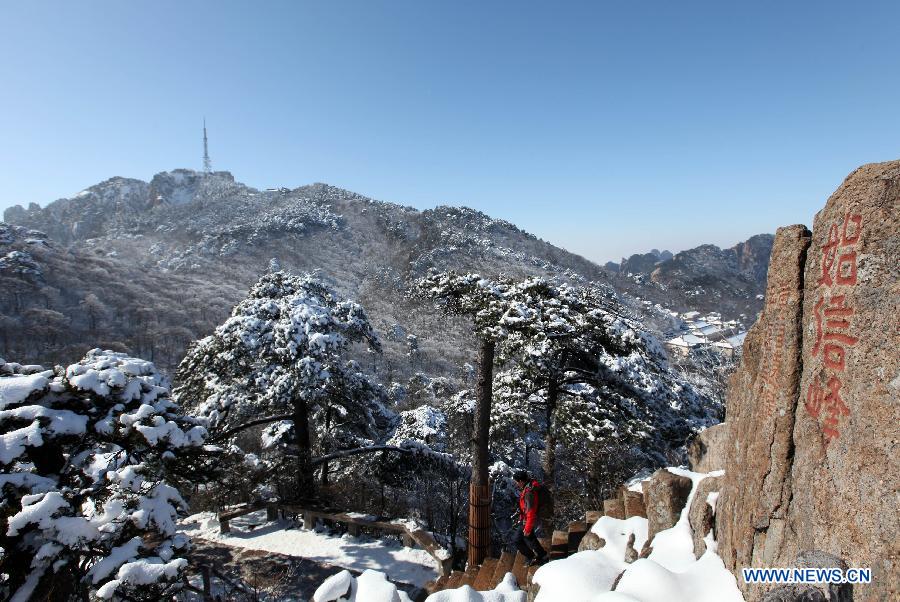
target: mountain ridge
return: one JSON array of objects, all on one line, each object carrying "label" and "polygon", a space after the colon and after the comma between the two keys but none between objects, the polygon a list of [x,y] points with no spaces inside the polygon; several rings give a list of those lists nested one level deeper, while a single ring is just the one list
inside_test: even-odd
[{"label": "mountain ridge", "polygon": [[[603,287],[630,308],[651,329],[665,330],[670,317],[661,308],[694,309],[696,299],[671,283],[613,273],[583,257],[546,242],[512,223],[471,208],[442,205],[426,210],[378,200],[325,183],[260,191],[237,181],[230,172],[203,173],[185,169],[157,173],[149,182],[116,176],[44,206],[12,207],[4,211],[4,220],[16,226],[46,233],[46,244],[39,249],[24,242],[25,234],[0,252],[20,252],[7,263],[20,268],[0,273],[9,283],[6,302],[0,297],[0,313],[8,324],[18,324],[39,343],[27,351],[16,348],[16,357],[65,362],[65,348],[93,338],[118,343],[118,348],[152,358],[164,369],[174,369],[188,343],[210,332],[259,276],[276,266],[295,272],[316,272],[342,294],[359,301],[371,311],[381,331],[406,333],[387,343],[396,365],[405,354],[405,334],[435,334],[423,337],[424,352],[431,345],[434,372],[452,372],[471,359],[468,355],[469,336],[461,320],[437,318],[407,296],[407,284],[433,270],[475,271],[489,277],[542,277]],[[58,341],[40,328],[37,316],[25,317],[40,310],[55,311],[73,333],[71,342]],[[740,299],[742,312],[754,318],[753,296],[743,287],[730,287],[726,293]],[[45,291],[27,308],[13,298],[17,286]],[[149,316],[157,305],[163,308],[149,325],[135,316],[136,307]],[[83,315],[85,302],[103,309],[95,318]],[[720,296],[708,305],[726,305]],[[83,277],[87,265],[92,278]],[[126,291],[120,300],[115,289]],[[158,340],[172,339],[160,347]]]}]

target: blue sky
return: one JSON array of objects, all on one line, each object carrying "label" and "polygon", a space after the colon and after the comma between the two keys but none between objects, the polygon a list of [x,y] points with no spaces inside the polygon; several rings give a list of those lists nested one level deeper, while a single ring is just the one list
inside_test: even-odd
[{"label": "blue sky", "polygon": [[424,208],[465,204],[513,222],[543,238],[599,262],[658,247],[676,251],[709,241],[724,246],[789,223],[808,223],[849,171],[862,163],[900,158],[900,2],[371,2],[7,2],[0,5],[0,209],[16,203],[46,203],[118,174],[147,180],[156,172],[179,167],[201,168],[201,118],[209,122],[212,163],[253,187],[296,186],[320,180],[376,198]]}]

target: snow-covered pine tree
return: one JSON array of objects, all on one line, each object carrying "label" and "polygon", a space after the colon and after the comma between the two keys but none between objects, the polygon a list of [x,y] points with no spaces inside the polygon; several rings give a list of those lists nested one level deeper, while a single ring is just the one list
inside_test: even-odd
[{"label": "snow-covered pine tree", "polygon": [[479,340],[478,376],[473,443],[472,479],[470,487],[469,544],[468,563],[472,566],[480,565],[486,557],[490,543],[489,438],[495,352],[497,340],[502,338],[506,331],[503,318],[508,308],[504,297],[509,284],[487,280],[476,274],[458,274],[452,271],[445,273],[432,273],[417,282],[417,294],[434,300],[445,313],[468,316],[472,321],[474,333]]},{"label": "snow-covered pine tree", "polygon": [[209,425],[211,441],[226,442],[252,426],[269,425],[263,432],[264,447],[282,450],[297,458],[293,495],[296,500],[308,497],[313,493],[313,433],[322,452],[368,445],[390,418],[380,401],[384,391],[364,374],[357,363],[348,359],[349,348],[357,342],[377,351],[381,346],[361,305],[344,299],[311,275],[295,276],[281,271],[264,275],[251,289],[247,298],[234,307],[230,318],[191,348],[178,370],[175,396]]},{"label": "snow-covered pine tree", "polygon": [[[577,287],[536,278],[519,281],[504,279],[489,281],[472,274],[433,274],[419,283],[420,290],[437,299],[447,312],[472,316],[476,335],[484,342],[493,342],[501,370],[493,382],[492,392],[480,391],[479,398],[492,399],[490,424],[495,452],[513,441],[529,444],[532,432],[544,434],[543,469],[550,484],[556,479],[558,443],[570,450],[582,449],[595,443],[599,454],[611,448],[627,450],[631,446],[645,445],[644,463],[663,462],[663,452],[682,444],[693,429],[709,422],[709,402],[670,371],[664,353],[656,340],[642,332],[609,292],[589,286]],[[476,417],[476,439],[484,426]]]},{"label": "snow-covered pine tree", "polygon": [[104,599],[159,600],[177,590],[186,564],[187,537],[175,533],[176,513],[185,503],[167,478],[170,467],[200,448],[207,431],[194,420],[184,416],[170,397],[165,381],[150,362],[108,351],[92,350],[78,363],[50,370],[0,361],[0,488],[2,543],[0,597],[23,602],[32,599],[83,600],[92,597]]},{"label": "snow-covered pine tree", "polygon": [[[545,482],[552,487],[555,478],[557,441],[560,429],[573,428],[586,421],[588,430],[597,423],[610,419],[621,429],[633,417],[628,408],[616,403],[617,398],[597,399],[592,415],[578,412],[576,403],[563,404],[566,397],[579,399],[588,394],[587,384],[597,391],[614,378],[606,372],[603,359],[624,357],[633,352],[637,344],[618,335],[614,325],[622,322],[613,300],[596,289],[551,283],[545,280],[533,278],[508,286],[506,297],[509,307],[503,318],[505,322],[514,325],[498,343],[499,356],[506,369],[497,377],[498,413],[512,413],[519,418],[535,418],[530,410],[540,410],[536,421],[543,426],[545,437],[543,464]],[[558,421],[558,412],[568,409],[566,420]],[[598,437],[599,432],[588,432],[588,438]],[[503,417],[498,415],[497,425],[503,424]]]}]

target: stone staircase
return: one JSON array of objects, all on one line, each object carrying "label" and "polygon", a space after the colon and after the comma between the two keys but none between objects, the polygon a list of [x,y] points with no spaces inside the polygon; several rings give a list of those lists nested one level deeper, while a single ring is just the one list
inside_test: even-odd
[{"label": "stone staircase", "polygon": [[[426,589],[429,594],[442,590],[459,588],[467,584],[477,591],[488,591],[494,589],[509,572],[513,573],[519,588],[527,592],[532,589],[532,578],[539,566],[528,567],[522,553],[503,551],[499,558],[487,557],[480,567],[470,567],[463,571],[453,571],[450,575],[441,577],[427,585]],[[590,511],[586,513],[584,521],[577,521],[570,523],[565,530],[554,530],[551,538],[540,539],[541,544],[548,553],[551,561],[564,558],[578,551],[579,545],[594,523],[602,516],[603,512]]]}]

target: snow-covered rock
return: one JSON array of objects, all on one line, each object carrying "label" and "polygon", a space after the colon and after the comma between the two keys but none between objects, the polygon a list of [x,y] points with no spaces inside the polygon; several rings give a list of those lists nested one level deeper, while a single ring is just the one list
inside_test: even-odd
[{"label": "snow-covered rock", "polygon": [[[693,486],[687,502],[675,526],[655,534],[652,543],[653,550],[649,557],[630,564],[625,561],[625,549],[631,534],[635,536],[635,548],[641,548],[648,535],[647,519],[635,516],[625,520],[603,517],[592,527],[592,532],[605,540],[607,545],[595,551],[583,551],[567,558],[546,564],[535,573],[533,581],[541,587],[535,602],[710,602],[739,602],[743,600],[733,576],[716,553],[716,546],[711,534],[706,538],[707,550],[699,559],[695,558],[689,516],[690,503],[697,490],[697,485],[708,476],[720,476],[723,472],[697,473],[677,468],[668,468],[671,472],[691,480]],[[608,591],[618,577],[615,591]]]}]

